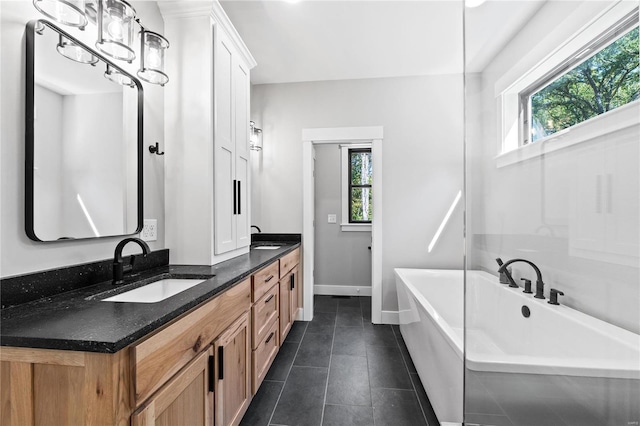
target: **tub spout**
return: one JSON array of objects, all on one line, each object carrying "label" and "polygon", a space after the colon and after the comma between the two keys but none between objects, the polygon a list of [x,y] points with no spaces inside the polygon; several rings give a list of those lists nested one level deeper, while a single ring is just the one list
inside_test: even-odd
[{"label": "tub spout", "polygon": [[[523,262],[529,264],[535,271],[537,276],[536,285],[536,292],[534,297],[540,299],[545,299],[543,292],[544,290],[544,284],[542,279],[542,275],[540,270],[533,262],[523,259],[511,259],[505,263],[501,264],[498,270],[499,273],[503,273],[508,270],[506,268],[511,264],[517,262]],[[499,258],[496,260],[500,260]]]}]

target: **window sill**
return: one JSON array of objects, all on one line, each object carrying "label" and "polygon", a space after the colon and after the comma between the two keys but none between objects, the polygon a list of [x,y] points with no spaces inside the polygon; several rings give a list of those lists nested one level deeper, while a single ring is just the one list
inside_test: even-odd
[{"label": "window sill", "polygon": [[496,167],[500,168],[535,158],[582,143],[586,142],[638,125],[640,113],[640,102],[635,101],[628,104],[578,124],[532,143],[501,154],[495,157]]},{"label": "window sill", "polygon": [[371,224],[360,224],[348,223],[345,223],[341,224],[341,231],[344,232],[371,232]]}]

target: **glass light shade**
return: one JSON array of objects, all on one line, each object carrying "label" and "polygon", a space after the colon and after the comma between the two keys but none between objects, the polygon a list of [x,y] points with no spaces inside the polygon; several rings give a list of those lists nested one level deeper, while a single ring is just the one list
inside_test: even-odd
[{"label": "glass light shade", "polygon": [[34,7],[40,12],[46,16],[62,24],[74,27],[84,28],[88,22],[84,12],[84,0],[33,0]]},{"label": "glass light shade", "polygon": [[121,72],[107,64],[106,71],[104,75],[107,79],[115,83],[125,86],[134,87],[134,83],[131,78],[121,73]]},{"label": "glass light shade", "polygon": [[62,55],[67,58],[80,63],[93,65],[97,63],[99,59],[88,51],[70,40],[66,39],[61,35],[59,35],[59,42],[56,47],[57,51]]},{"label": "glass light shade", "polygon": [[97,18],[98,12],[98,2],[101,0],[85,0],[85,15],[89,22],[94,23],[92,24],[97,24],[98,20]]},{"label": "glass light shade", "polygon": [[250,131],[249,135],[250,137],[249,144],[251,150],[260,151],[262,148],[262,130],[254,126],[256,122],[250,121]]},{"label": "glass light shade", "polygon": [[139,78],[153,84],[157,84],[163,86],[167,83],[169,79],[167,75],[164,71],[165,57],[165,51],[169,46],[169,42],[162,36],[156,33],[142,29],[141,34],[141,65],[137,74]]},{"label": "glass light shade", "polygon": [[135,10],[124,0],[99,0],[98,5],[98,40],[95,45],[100,51],[113,58],[130,62],[136,57],[135,52],[132,47],[134,39]]}]

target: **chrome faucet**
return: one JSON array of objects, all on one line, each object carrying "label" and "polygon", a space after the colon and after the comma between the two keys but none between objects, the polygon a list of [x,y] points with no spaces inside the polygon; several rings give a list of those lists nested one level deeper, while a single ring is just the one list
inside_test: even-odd
[{"label": "chrome faucet", "polygon": [[130,242],[136,242],[142,249],[144,257],[145,256],[150,253],[150,249],[146,242],[138,238],[126,238],[119,242],[115,249],[113,267],[113,278],[112,285],[119,285],[124,282],[123,277],[125,272],[129,272],[133,269],[133,265],[135,258],[132,254],[129,264],[125,266],[123,263],[122,252],[125,245]]},{"label": "chrome faucet", "polygon": [[[506,262],[507,263],[502,263],[502,260],[499,258],[496,260],[500,266],[498,270],[499,273],[505,273],[507,267],[511,264],[517,262],[523,262],[529,264],[535,271],[537,276],[536,285],[536,292],[534,297],[540,299],[545,299],[543,292],[544,288],[544,284],[542,279],[542,275],[540,269],[533,263],[527,260],[523,259],[512,259]],[[514,284],[512,277],[507,272],[507,276],[510,281]]]}]

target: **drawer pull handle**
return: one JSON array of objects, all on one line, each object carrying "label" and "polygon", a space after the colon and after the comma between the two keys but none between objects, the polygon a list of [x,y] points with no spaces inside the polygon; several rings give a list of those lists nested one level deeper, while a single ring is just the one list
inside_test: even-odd
[{"label": "drawer pull handle", "polygon": [[272,294],[265,300],[265,304],[272,300],[274,296],[274,294]]},{"label": "drawer pull handle", "polygon": [[274,275],[272,275],[268,276],[265,280],[265,282],[269,282],[270,280],[274,278]]},{"label": "drawer pull handle", "polygon": [[269,342],[273,337],[274,336],[274,332],[271,332],[267,339],[266,338],[265,344],[269,343]]}]

